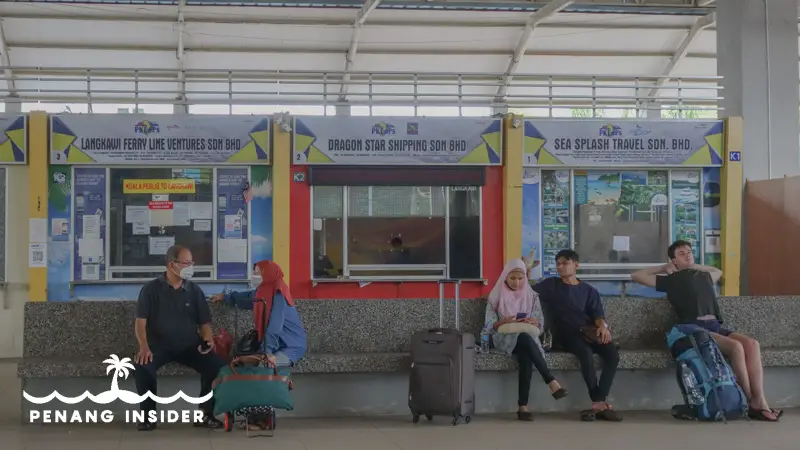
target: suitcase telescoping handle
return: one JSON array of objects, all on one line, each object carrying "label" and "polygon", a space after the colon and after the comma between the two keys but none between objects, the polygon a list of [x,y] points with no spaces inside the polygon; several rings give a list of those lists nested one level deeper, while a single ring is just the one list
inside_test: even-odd
[{"label": "suitcase telescoping handle", "polygon": [[444,294],[445,296],[444,288],[445,284],[454,284],[455,310],[455,329],[460,329],[460,309],[459,290],[461,282],[460,280],[452,279],[443,279],[439,281],[440,322],[440,329],[444,329]]}]

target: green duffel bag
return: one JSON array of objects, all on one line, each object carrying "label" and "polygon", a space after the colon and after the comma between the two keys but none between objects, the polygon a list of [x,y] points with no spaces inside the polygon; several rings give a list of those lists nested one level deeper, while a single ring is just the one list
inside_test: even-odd
[{"label": "green duffel bag", "polygon": [[291,367],[272,368],[261,365],[239,365],[234,362],[227,366],[222,368],[213,385],[214,415],[218,415],[239,410],[247,407],[270,406],[277,409],[293,411],[294,405],[292,394]]}]

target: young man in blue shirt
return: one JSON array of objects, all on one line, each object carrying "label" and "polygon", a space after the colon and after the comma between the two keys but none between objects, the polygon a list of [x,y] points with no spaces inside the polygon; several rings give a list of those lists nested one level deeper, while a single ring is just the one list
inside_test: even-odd
[{"label": "young man in blue shirt", "polygon": [[[569,248],[561,251],[556,256],[556,266],[559,277],[544,278],[533,286],[554,325],[554,340],[562,344],[566,351],[575,355],[579,362],[582,375],[587,386],[592,403],[592,408],[581,412],[581,419],[586,422],[598,419],[617,422],[623,420],[607,401],[619,362],[619,355],[606,322],[602,301],[597,290],[590,285],[581,281],[577,277],[579,262],[578,254]],[[593,358],[593,354],[598,354],[603,361],[603,370],[598,382]],[[538,262],[528,265],[534,267]]]}]

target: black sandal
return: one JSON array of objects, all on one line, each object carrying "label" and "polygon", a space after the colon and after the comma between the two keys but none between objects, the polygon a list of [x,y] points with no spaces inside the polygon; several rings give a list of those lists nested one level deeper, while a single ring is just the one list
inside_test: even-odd
[{"label": "black sandal", "polygon": [[598,412],[592,409],[588,409],[590,410],[584,410],[580,412],[580,417],[581,421],[586,422],[592,422],[596,421],[596,417]]},{"label": "black sandal", "polygon": [[[760,421],[771,422],[778,422],[783,412],[777,413],[773,410],[762,410],[752,409],[748,411],[748,417],[751,419]],[[768,412],[772,413],[775,417],[775,419],[770,418],[765,414]]]},{"label": "black sandal", "polygon": [[533,414],[529,411],[517,411],[517,414],[518,420],[525,421],[533,421]]},{"label": "black sandal", "polygon": [[551,394],[552,396],[555,400],[559,400],[563,398],[568,396],[568,392],[565,388],[561,388]]},{"label": "black sandal", "polygon": [[602,420],[612,422],[620,422],[623,420],[621,415],[614,410],[609,408],[598,412],[597,417]]}]

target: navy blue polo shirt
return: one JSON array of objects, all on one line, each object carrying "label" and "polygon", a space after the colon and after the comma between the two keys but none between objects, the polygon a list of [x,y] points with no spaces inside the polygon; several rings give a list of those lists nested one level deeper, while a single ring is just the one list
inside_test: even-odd
[{"label": "navy blue polo shirt", "polygon": [[198,326],[211,323],[211,313],[204,293],[200,287],[191,281],[185,280],[179,288],[174,288],[163,274],[157,278],[149,282],[141,289],[137,303],[136,318],[147,320],[147,341],[152,351],[162,350],[180,352],[196,347],[199,342]]}]

